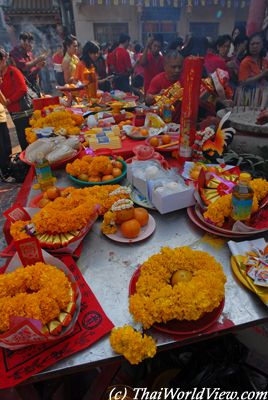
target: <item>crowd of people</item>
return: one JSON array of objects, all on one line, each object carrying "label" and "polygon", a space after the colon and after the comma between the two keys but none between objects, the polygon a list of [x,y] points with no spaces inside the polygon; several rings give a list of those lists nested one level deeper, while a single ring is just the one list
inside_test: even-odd
[{"label": "crowd of people", "polygon": [[[180,36],[170,43],[165,43],[161,34],[150,35],[143,49],[138,42],[131,43],[130,35],[124,34],[120,35],[118,42],[100,45],[93,41],[88,41],[82,48],[74,35],[67,36],[62,45],[56,51],[52,58],[56,81],[58,85],[83,83],[86,70],[93,67],[97,75],[99,89],[105,91],[116,89],[126,92],[133,92],[148,105],[152,105],[156,95],[160,94],[175,82],[179,81],[183,87],[183,63],[186,56],[195,55],[204,57],[203,77],[209,76],[218,69],[228,72],[230,79],[230,83],[234,88],[238,86],[266,86],[268,77],[267,38],[267,29],[263,32],[253,34],[247,38],[244,26],[236,26],[231,35],[220,35],[214,43],[210,37],[196,37],[189,34],[184,41]],[[18,138],[22,151],[26,148],[25,128],[29,126],[29,121],[32,111],[30,91],[39,97],[41,93],[40,84],[40,73],[46,64],[48,51],[36,57],[33,55],[34,41],[33,35],[28,32],[22,32],[19,37],[19,44],[8,53],[0,47],[0,177],[3,181],[9,179],[9,162],[11,151],[11,144],[6,122],[6,109],[8,110],[16,128]]]}]

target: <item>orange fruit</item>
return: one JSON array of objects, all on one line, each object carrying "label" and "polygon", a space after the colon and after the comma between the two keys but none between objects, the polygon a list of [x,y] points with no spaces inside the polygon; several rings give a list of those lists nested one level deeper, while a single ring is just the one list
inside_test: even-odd
[{"label": "orange fruit", "polygon": [[38,206],[39,208],[43,208],[44,207],[51,202],[49,199],[43,198],[39,201]]},{"label": "orange fruit", "polygon": [[49,200],[53,200],[57,198],[58,197],[60,197],[60,191],[57,187],[53,186],[54,187],[49,187],[46,192],[47,197]]},{"label": "orange fruit", "polygon": [[159,140],[156,136],[152,136],[154,137],[150,138],[149,142],[151,146],[156,147],[159,145]]},{"label": "orange fruit", "polygon": [[110,174],[106,175],[105,174],[102,178],[102,181],[108,181],[114,179],[114,176]]},{"label": "orange fruit", "polygon": [[134,218],[134,207],[130,207],[132,208],[125,209],[119,210],[121,211],[116,211],[116,222],[117,224],[121,224],[126,221]]},{"label": "orange fruit", "polygon": [[120,227],[121,232],[124,237],[131,239],[136,237],[139,235],[141,227],[139,223],[136,219],[130,219],[130,220],[123,222]]},{"label": "orange fruit", "polygon": [[113,171],[113,166],[111,161],[107,166],[104,172],[103,171],[104,175],[111,175]]},{"label": "orange fruit", "polygon": [[171,142],[171,137],[167,134],[165,134],[161,136],[162,142],[163,144],[167,144]]},{"label": "orange fruit", "polygon": [[149,215],[146,209],[139,207],[134,209],[134,218],[138,221],[141,226],[142,227],[148,224],[149,216]]},{"label": "orange fruit", "polygon": [[80,174],[78,177],[79,180],[84,181],[88,181],[88,175],[86,174]]},{"label": "orange fruit", "polygon": [[100,182],[101,180],[102,179],[98,176],[89,176],[88,181],[91,182]]},{"label": "orange fruit", "polygon": [[113,168],[112,173],[113,177],[115,177],[115,178],[120,176],[122,174],[122,170],[119,168]]},{"label": "orange fruit", "polygon": [[146,129],[141,129],[140,132],[141,135],[145,137],[148,136],[148,130]]},{"label": "orange fruit", "polygon": [[265,255],[268,254],[268,246],[267,244],[263,251],[264,256]]}]

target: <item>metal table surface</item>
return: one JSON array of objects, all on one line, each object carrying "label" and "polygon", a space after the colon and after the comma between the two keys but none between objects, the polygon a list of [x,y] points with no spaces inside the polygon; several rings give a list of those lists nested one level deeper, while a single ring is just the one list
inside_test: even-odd
[{"label": "metal table surface", "polygon": [[[128,289],[130,280],[138,265],[143,262],[151,255],[158,252],[162,246],[177,247],[187,245],[194,249],[207,251],[217,259],[222,265],[227,278],[225,289],[225,302],[224,309],[220,317],[219,322],[226,320],[232,321],[233,325],[219,332],[224,333],[248,326],[268,322],[268,308],[253,294],[241,285],[232,274],[230,263],[230,254],[226,241],[220,246],[211,245],[208,240],[204,240],[205,233],[190,222],[185,209],[168,214],[162,215],[155,211],[150,211],[156,222],[156,229],[153,235],[141,242],[131,244],[117,243],[104,236],[100,231],[100,220],[95,224],[84,240],[82,253],[77,263],[85,279],[100,303],[104,311],[114,324],[119,327],[125,324],[133,325],[133,320],[128,310]],[[61,361],[37,375],[37,379],[45,379],[51,374],[64,374],[79,369],[88,368],[106,363],[118,357],[110,347],[108,335],[103,338],[88,348],[73,355]],[[181,338],[178,342],[172,336],[159,333],[151,328],[150,333],[157,341],[159,349],[167,347],[178,346],[215,336],[217,333],[200,333],[190,337]],[[71,182],[62,171],[57,171],[58,182],[56,186],[71,186]],[[31,190],[29,199],[36,195],[36,191]]]}]

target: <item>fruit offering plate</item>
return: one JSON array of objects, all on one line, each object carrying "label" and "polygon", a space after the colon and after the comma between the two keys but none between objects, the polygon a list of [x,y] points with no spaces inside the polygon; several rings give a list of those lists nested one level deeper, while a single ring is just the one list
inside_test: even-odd
[{"label": "fruit offering plate", "polygon": [[119,182],[126,176],[127,172],[127,164],[122,160],[118,160],[122,165],[122,174],[112,179],[103,181],[97,181],[93,182],[85,180],[85,181],[79,179],[69,174],[67,174],[69,178],[79,186],[82,187],[100,185],[111,185],[115,184]]},{"label": "fruit offering plate", "polygon": [[156,224],[154,219],[149,213],[149,218],[147,226],[141,227],[141,230],[139,234],[136,238],[131,239],[124,237],[120,231],[120,227],[115,234],[105,234],[107,237],[114,241],[122,243],[132,243],[141,241],[147,238],[152,235],[155,230],[156,226]]},{"label": "fruit offering plate", "polygon": [[231,263],[232,270],[237,279],[248,289],[259,296],[264,303],[264,304],[268,305],[268,243],[262,238],[253,240],[240,242],[239,243],[231,241],[227,243],[232,254]]},{"label": "fruit offering plate", "polygon": [[[60,169],[64,167],[65,167],[66,164],[73,161],[80,156],[83,151],[83,147],[81,145],[80,147],[73,156],[60,160],[50,165],[53,170]],[[25,150],[21,152],[19,156],[20,160],[27,164],[31,166],[35,165],[29,161],[26,157],[25,154]]]},{"label": "fruit offering plate", "polygon": [[[187,213],[192,222],[199,227],[204,230],[210,233],[220,236],[232,238],[244,238],[259,234],[264,232],[268,230],[267,228],[263,229],[256,229],[249,227],[247,231],[239,231],[233,230],[231,225],[227,221],[222,228],[212,224],[204,218],[201,207],[197,203],[196,206],[187,208]],[[241,224],[237,225],[238,226]]]},{"label": "fruit offering plate", "polygon": [[[71,284],[70,301],[65,311],[61,311],[57,319],[53,320],[43,326],[41,322],[34,319],[15,317],[13,319],[11,328],[7,332],[0,334],[0,346],[13,350],[36,344],[45,343],[61,339],[70,334],[73,330],[80,311],[81,295],[79,288],[73,275],[67,266],[59,259],[54,257],[45,251],[40,249],[33,239],[25,239],[17,243],[17,251],[3,273],[9,273],[13,272],[22,265],[26,266],[35,264],[36,262],[40,262],[51,265],[64,272],[65,276],[67,276]],[[28,252],[32,247],[32,253]],[[24,252],[27,246],[28,251]]]},{"label": "fruit offering plate", "polygon": [[161,134],[156,137],[148,138],[146,139],[146,143],[151,146],[156,150],[160,152],[171,152],[177,149],[178,149],[179,143],[179,135],[175,133],[171,132],[166,132],[165,134]]},{"label": "fruit offering plate", "polygon": [[[191,321],[181,320],[183,321],[176,320],[172,320],[165,323],[157,323],[153,324],[153,328],[161,332],[166,333],[173,335],[191,335],[199,333],[204,331],[211,327],[217,321],[221,314],[223,310],[224,306],[224,298],[218,307],[211,312],[206,314],[201,318],[195,321]],[[130,281],[129,288],[129,295],[134,295],[136,291],[136,284],[140,275],[141,266],[140,265],[134,273]]]},{"label": "fruit offering plate", "polygon": [[164,132],[166,131],[167,127],[161,128],[156,128],[144,126],[137,127],[132,125],[124,125],[122,129],[123,129],[123,131],[126,135],[134,140],[144,140],[149,137],[153,137],[159,135]]}]

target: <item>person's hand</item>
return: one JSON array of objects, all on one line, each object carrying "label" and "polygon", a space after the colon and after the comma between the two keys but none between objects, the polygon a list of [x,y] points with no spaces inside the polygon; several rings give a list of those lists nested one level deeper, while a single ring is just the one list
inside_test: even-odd
[{"label": "person's hand", "polygon": [[38,64],[39,63],[44,62],[46,60],[47,56],[46,54],[41,54],[43,55],[38,56],[36,60]]},{"label": "person's hand", "polygon": [[148,94],[147,94],[145,98],[145,101],[146,105],[150,106],[151,105],[155,103],[155,99],[154,95]]},{"label": "person's hand", "polygon": [[114,79],[114,75],[111,75],[107,77],[106,78],[105,80],[110,82]]}]

